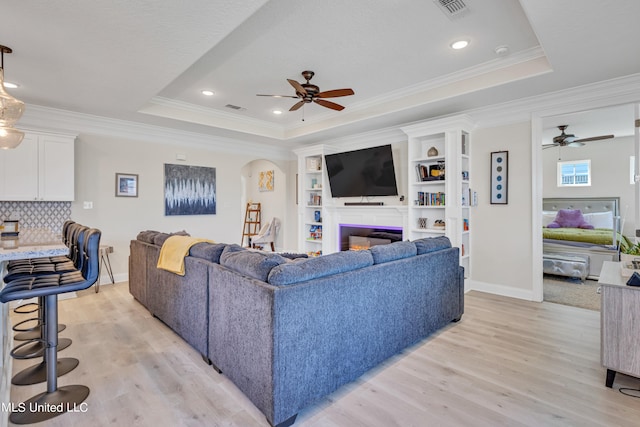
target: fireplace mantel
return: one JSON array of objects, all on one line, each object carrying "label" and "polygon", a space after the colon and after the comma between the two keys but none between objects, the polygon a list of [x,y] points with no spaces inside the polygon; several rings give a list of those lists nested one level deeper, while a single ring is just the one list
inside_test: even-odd
[{"label": "fireplace mantel", "polygon": [[333,205],[325,207],[325,217],[323,221],[324,234],[323,239],[327,240],[328,246],[331,252],[336,252],[340,250],[339,229],[339,224],[357,224],[375,226],[400,227],[403,229],[403,239],[406,239],[408,227],[408,209],[406,205],[359,206],[351,206]]}]

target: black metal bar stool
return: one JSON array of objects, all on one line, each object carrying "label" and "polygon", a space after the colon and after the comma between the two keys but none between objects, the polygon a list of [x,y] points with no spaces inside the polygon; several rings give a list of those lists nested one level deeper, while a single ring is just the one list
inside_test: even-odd
[{"label": "black metal bar stool", "polygon": [[[31,268],[38,265],[41,270],[44,265],[59,264],[58,270],[65,270],[70,271],[76,268],[73,264],[73,252],[77,250],[77,242],[74,242],[78,235],[80,229],[75,227],[75,222],[71,220],[67,220],[63,225],[62,230],[63,243],[69,248],[69,255],[65,255],[14,260],[9,261],[7,265],[8,274],[3,278],[5,282],[17,277],[15,273],[28,272],[27,268]],[[28,302],[15,308],[14,312],[20,314],[27,314],[38,312],[37,317],[24,320],[14,325],[13,330],[18,333],[14,335],[14,340],[21,341],[28,341],[41,338],[42,320],[41,309],[42,300],[37,302]],[[35,325],[29,328],[21,326],[27,323],[36,321]],[[67,327],[63,324],[58,324],[58,333]]]},{"label": "black metal bar stool", "polygon": [[[12,385],[30,385],[46,381],[46,341],[45,337],[46,325],[46,319],[44,297],[38,297],[38,323],[39,327],[37,331],[25,332],[20,333],[28,342],[19,345],[10,351],[11,356],[17,359],[27,359],[42,357],[42,361],[19,372],[12,379]],[[5,280],[9,277],[8,283],[19,278],[68,273],[82,268],[85,259],[77,253],[84,243],[84,235],[90,228],[73,223],[74,230],[73,237],[66,240],[74,252],[75,265],[69,258],[62,262],[41,263],[30,266],[23,265],[14,267],[13,272],[5,276]],[[61,376],[73,370],[78,364],[77,359],[69,358],[58,359],[57,375]],[[70,346],[72,342],[69,338],[58,338],[57,351],[61,351]],[[25,322],[25,320],[13,326],[13,330],[21,330],[16,327]],[[58,333],[64,329],[65,325],[58,325]],[[30,321],[34,319],[26,319]]]},{"label": "black metal bar stool", "polygon": [[[69,223],[65,230],[65,242],[70,248],[69,256],[56,257],[46,262],[44,258],[34,258],[40,262],[29,264],[18,264],[9,269],[3,280],[8,283],[20,278],[27,277],[41,276],[71,272],[82,268],[83,259],[79,252],[83,243],[84,233],[90,228],[74,223]],[[19,337],[21,341],[29,341],[16,346],[11,352],[11,356],[17,359],[28,359],[44,356],[44,327],[45,321],[43,299],[39,298],[39,306],[38,317],[24,320],[13,325],[13,330],[24,334]],[[71,345],[71,339],[61,338],[58,343],[58,352]],[[26,328],[21,325],[34,321],[38,322],[34,327]],[[58,325],[58,332],[64,329],[65,325]]]},{"label": "black metal bar stool", "polygon": [[[90,391],[88,387],[81,385],[71,385],[58,387],[57,382],[58,370],[57,353],[58,340],[57,331],[58,309],[58,294],[87,289],[97,281],[99,272],[99,244],[101,233],[98,229],[89,229],[85,234],[80,256],[83,258],[82,269],[57,275],[48,275],[19,278],[7,283],[0,293],[0,302],[4,303],[16,300],[38,297],[44,297],[45,329],[45,347],[47,388],[46,392],[36,395],[19,405],[25,411],[11,413],[9,420],[16,424],[28,424],[47,420],[77,406],[87,398]],[[47,411],[47,408],[56,408],[52,411]]]}]

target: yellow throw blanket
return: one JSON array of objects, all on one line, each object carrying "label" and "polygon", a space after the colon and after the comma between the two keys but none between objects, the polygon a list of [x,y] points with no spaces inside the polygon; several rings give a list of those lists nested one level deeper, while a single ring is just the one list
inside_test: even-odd
[{"label": "yellow throw blanket", "polygon": [[215,243],[212,241],[207,239],[197,238],[186,236],[177,235],[168,237],[161,248],[159,257],[157,267],[174,273],[179,275],[184,276],[185,272],[184,258],[188,255],[190,248],[195,244],[202,242]]}]

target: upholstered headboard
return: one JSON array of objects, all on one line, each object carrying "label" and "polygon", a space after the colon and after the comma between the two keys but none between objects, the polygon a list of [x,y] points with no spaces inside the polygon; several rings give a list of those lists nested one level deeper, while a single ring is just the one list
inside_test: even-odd
[{"label": "upholstered headboard", "polygon": [[591,198],[543,198],[543,211],[557,211],[561,209],[579,209],[584,213],[613,212],[613,217],[619,217],[619,197],[595,197]]}]

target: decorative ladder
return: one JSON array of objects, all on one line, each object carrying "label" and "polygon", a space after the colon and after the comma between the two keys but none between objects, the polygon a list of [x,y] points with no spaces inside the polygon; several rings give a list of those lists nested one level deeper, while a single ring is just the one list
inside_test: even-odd
[{"label": "decorative ladder", "polygon": [[246,239],[246,247],[251,247],[251,237],[258,234],[261,227],[261,203],[251,203],[251,202],[247,204],[245,215],[241,243],[242,246],[245,246],[245,237]]}]

